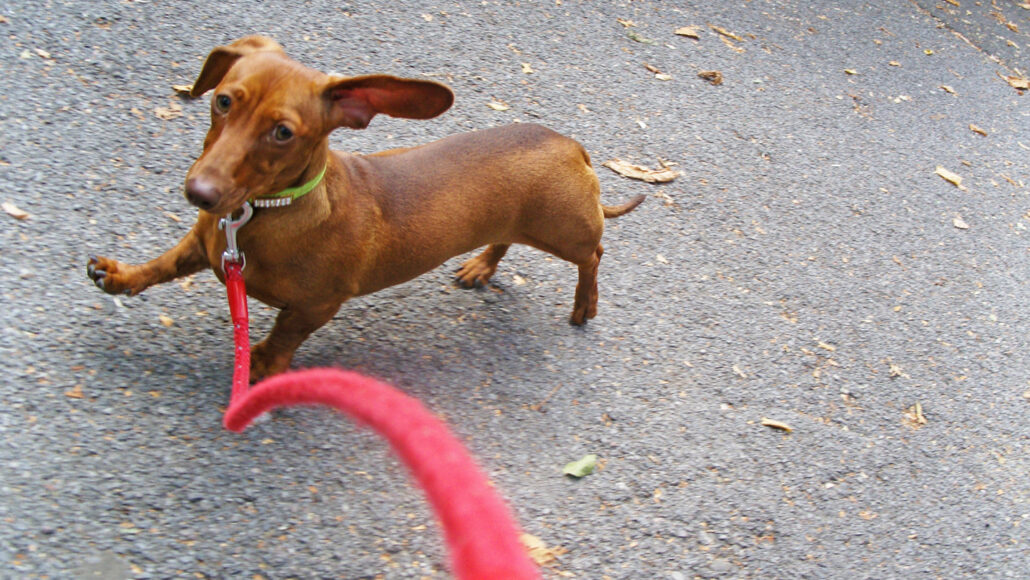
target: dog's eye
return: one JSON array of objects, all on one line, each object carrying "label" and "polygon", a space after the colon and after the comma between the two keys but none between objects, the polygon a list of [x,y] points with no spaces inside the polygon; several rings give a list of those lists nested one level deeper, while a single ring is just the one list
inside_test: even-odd
[{"label": "dog's eye", "polygon": [[284,125],[277,125],[273,133],[274,139],[280,142],[284,142],[290,140],[294,135],[293,131]]},{"label": "dog's eye", "polygon": [[232,99],[227,95],[218,95],[215,99],[215,106],[218,111],[224,114],[228,112],[232,103]]}]

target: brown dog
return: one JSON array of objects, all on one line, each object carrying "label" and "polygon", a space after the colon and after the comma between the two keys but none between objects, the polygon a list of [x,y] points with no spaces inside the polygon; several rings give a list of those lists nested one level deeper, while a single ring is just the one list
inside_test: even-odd
[{"label": "brown dog", "polygon": [[[251,377],[255,380],[287,370],[297,347],[314,331],[331,319],[345,300],[410,280],[456,255],[487,245],[484,252],[463,264],[456,277],[466,288],[487,282],[511,243],[528,244],[578,265],[579,276],[571,322],[580,325],[596,314],[596,273],[603,250],[600,244],[604,219],[628,213],[645,199],[643,195],[615,208],[599,204],[599,185],[586,151],[578,143],[540,126],[524,124],[452,136],[423,146],[358,156],[329,150],[328,135],[338,127],[364,128],[376,114],[425,120],[443,113],[454,102],[451,90],[439,83],[377,75],[346,78],[323,74],[294,62],[273,40],[252,35],[212,51],[191,91],[194,97],[214,88],[210,128],[201,155],[186,175],[185,196],[201,210],[194,226],[174,248],[146,264],[129,265],[106,258],[90,258],[87,273],[104,292],[134,295],[149,287],[210,267],[224,282],[221,261],[227,240],[218,226],[219,217],[237,211],[248,199],[257,203],[252,221],[239,231],[238,244],[246,254],[245,282],[248,295],[281,310],[268,337],[252,349]],[[311,191],[296,197],[298,183]]]}]

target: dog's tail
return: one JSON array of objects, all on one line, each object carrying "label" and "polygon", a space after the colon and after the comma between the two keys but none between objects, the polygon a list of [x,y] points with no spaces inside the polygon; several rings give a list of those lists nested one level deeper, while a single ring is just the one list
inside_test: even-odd
[{"label": "dog's tail", "polygon": [[508,509],[463,446],[444,424],[415,399],[390,386],[354,372],[331,369],[312,369],[282,374],[261,382],[232,404],[225,414],[224,424],[230,431],[242,431],[254,418],[276,407],[308,404],[324,404],[335,408],[362,424],[366,425],[385,438],[425,492],[443,528],[451,556],[453,573],[461,580],[539,580],[540,574],[520,542],[518,528]]},{"label": "dog's tail", "polygon": [[628,202],[617,206],[612,206],[602,205],[602,207],[604,218],[613,218],[618,217],[630,212],[643,202],[646,198],[645,194],[638,195]]}]

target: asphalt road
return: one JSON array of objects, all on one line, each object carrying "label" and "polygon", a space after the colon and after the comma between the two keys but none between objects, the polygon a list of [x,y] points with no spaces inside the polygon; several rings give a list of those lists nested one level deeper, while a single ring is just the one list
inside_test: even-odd
[{"label": "asphalt road", "polygon": [[[1030,563],[1030,100],[1001,78],[1030,71],[1030,8],[1013,0],[840,3],[753,0],[697,6],[673,2],[312,2],[5,2],[0,5],[0,199],[30,214],[22,221],[0,212],[4,325],[0,340],[0,576],[7,578],[444,578],[446,555],[428,508],[381,442],[324,409],[289,410],[239,436],[220,428],[231,376],[231,337],[223,289],[209,272],[120,300],[99,293],[84,276],[90,252],[134,262],[157,256],[184,234],[195,214],[178,192],[206,130],[208,102],[180,100],[171,86],[191,83],[209,49],[248,33],[271,34],[303,63],[348,74],[382,72],[447,81],[458,95],[452,111],[425,123],[377,118],[365,132],[337,132],[334,146],[365,153],[511,122],[540,122],[580,140],[593,155],[608,204],[647,192],[649,200],[632,214],[607,223],[598,317],[584,329],[569,327],[575,269],[529,248],[512,249],[488,290],[458,291],[448,277],[456,261],[407,284],[352,302],[300,349],[295,365],[349,367],[393,382],[443,416],[469,445],[529,532],[562,552],[547,578],[1026,578]],[[663,159],[683,174],[671,184],[652,185],[622,178],[599,164],[615,157],[654,167]],[[599,454],[603,468],[580,481],[562,477],[561,467],[587,453]],[[253,335],[265,333],[274,313],[253,303]],[[963,177],[962,190],[934,173],[938,165]],[[723,73],[718,87],[697,77],[708,69]],[[789,424],[791,433],[761,425],[764,417]],[[673,32],[697,24],[698,41]]]}]

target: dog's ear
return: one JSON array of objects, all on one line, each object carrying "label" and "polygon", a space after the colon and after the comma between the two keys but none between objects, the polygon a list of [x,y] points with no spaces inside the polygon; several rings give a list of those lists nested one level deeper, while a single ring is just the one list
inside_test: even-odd
[{"label": "dog's ear", "polygon": [[394,117],[413,119],[430,119],[443,113],[453,104],[454,94],[446,85],[430,81],[406,79],[385,75],[368,75],[348,78],[332,77],[324,89],[323,94],[332,128],[344,126],[356,129],[365,128],[376,114],[384,114]]},{"label": "dog's ear", "polygon": [[228,45],[216,47],[208,56],[201,71],[190,92],[191,97],[198,97],[218,85],[231,67],[240,57],[260,51],[275,51],[283,53],[283,47],[273,40],[267,37],[255,35],[244,37]]}]

